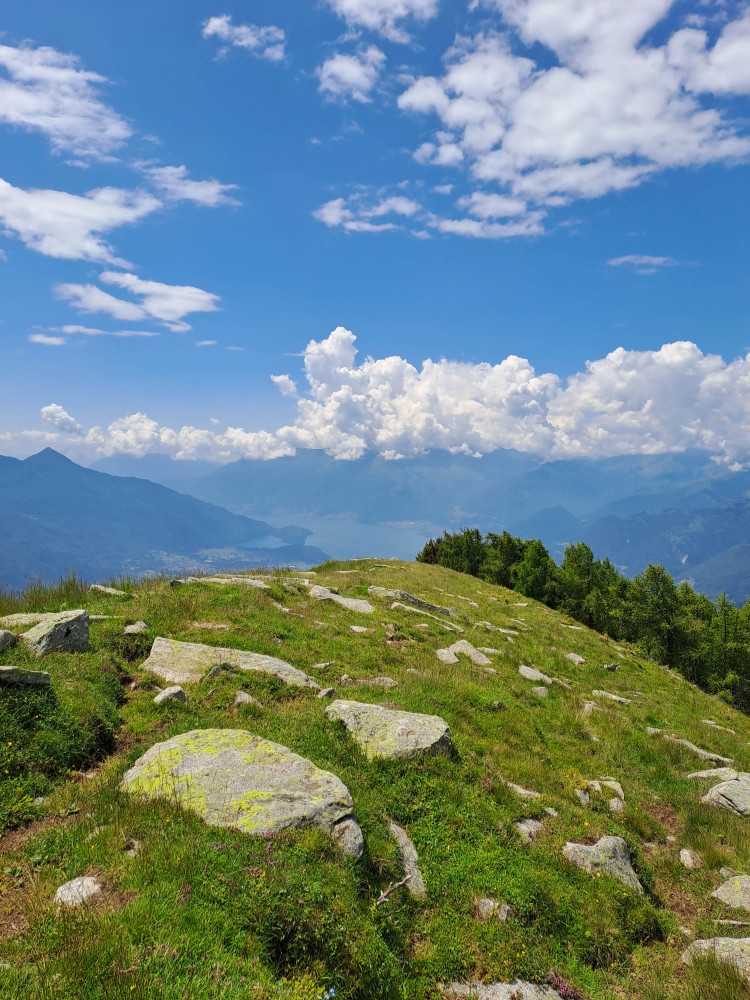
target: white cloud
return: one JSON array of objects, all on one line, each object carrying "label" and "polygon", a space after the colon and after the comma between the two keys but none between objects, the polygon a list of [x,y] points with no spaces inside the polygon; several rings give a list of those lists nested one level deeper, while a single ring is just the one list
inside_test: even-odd
[{"label": "white cloud", "polygon": [[169,329],[178,332],[184,332],[192,328],[184,320],[185,316],[198,312],[213,312],[218,310],[219,296],[196,287],[172,285],[142,279],[131,273],[105,271],[99,276],[102,282],[122,288],[140,300],[136,302],[116,297],[92,284],[58,284],[54,292],[61,299],[69,302],[82,312],[107,314],[118,320],[134,321],[156,319]]},{"label": "white cloud", "polygon": [[386,60],[384,53],[373,44],[353,55],[337,53],[325,61],[316,71],[320,92],[331,99],[343,101],[351,100],[368,104],[371,100],[370,94],[378,81]]},{"label": "white cloud", "polygon": [[[723,97],[750,92],[750,9],[724,24],[717,36],[692,26],[671,31],[663,22],[675,0],[486,0],[470,5],[483,8],[482,30],[471,36],[458,36],[445,54],[441,74],[412,77],[397,102],[402,112],[431,119],[436,130],[414,147],[415,162],[462,172],[474,189],[458,205],[468,213],[464,218],[432,218],[428,224],[432,230],[496,239],[539,234],[550,211],[576,200],[597,198],[638,186],[664,171],[716,163],[732,164],[750,157],[747,121]],[[328,0],[351,23],[378,29],[386,9],[393,15],[397,4]],[[369,231],[351,198],[330,200],[316,215],[324,224]]]},{"label": "white cloud", "polygon": [[[307,389],[297,400],[296,420],[273,431],[248,431],[236,426],[222,431],[184,426],[178,429],[163,426],[140,412],[86,431],[85,443],[98,454],[166,452],[180,458],[202,457],[226,461],[242,457],[269,459],[292,454],[299,448],[321,449],[339,459],[356,459],[370,449],[390,459],[437,449],[479,455],[506,447],[551,458],[592,457],[704,449],[726,463],[744,462],[750,448],[750,354],[730,362],[702,351],[690,341],[667,344],[655,351],[632,351],[618,348],[565,381],[554,373],[537,373],[527,359],[512,355],[495,364],[426,359],[419,367],[398,356],[357,361],[354,334],[340,326],[322,341],[311,340],[303,354]],[[282,391],[293,384],[288,375],[273,378]]]},{"label": "white cloud", "polygon": [[109,158],[132,134],[132,128],[99,98],[99,91],[106,80],[99,74],[82,69],[78,58],[49,47],[41,47],[0,45],[0,123],[44,134],[56,152],[70,153],[85,160]]},{"label": "white cloud", "polygon": [[276,26],[259,26],[251,24],[233,24],[230,15],[210,17],[203,25],[202,34],[205,39],[216,37],[229,45],[243,49],[254,56],[274,62],[284,61],[285,56],[285,44],[286,38],[284,30]]},{"label": "white cloud", "polygon": [[424,22],[435,16],[438,10],[438,0],[327,0],[330,7],[351,26],[361,27],[377,32],[394,42],[409,42],[410,36],[397,22],[410,18]]},{"label": "white cloud", "polygon": [[43,421],[55,427],[60,431],[77,436],[82,434],[83,430],[79,422],[73,417],[59,404],[54,403],[42,407],[40,412]]},{"label": "white cloud", "polygon": [[631,254],[609,259],[606,264],[615,267],[631,267],[639,274],[652,274],[664,268],[679,266],[681,262],[674,258],[667,256],[659,256]]},{"label": "white cloud", "polygon": [[201,347],[215,346],[218,342],[215,340],[209,339],[205,340],[196,341],[195,346],[200,348]]},{"label": "white cloud", "polygon": [[41,333],[33,333],[28,336],[29,342],[47,346],[64,346],[66,343],[65,337],[53,336]]},{"label": "white cloud", "polygon": [[152,196],[142,192],[105,187],[93,190],[82,196],[55,190],[17,188],[0,178],[0,223],[6,233],[16,236],[29,248],[47,256],[64,259],[97,261],[126,266],[126,262],[117,259],[112,248],[103,237],[105,233],[118,227],[134,223],[161,207],[161,203]]},{"label": "white cloud", "polygon": [[96,337],[100,336],[120,338],[153,338],[159,336],[158,332],[143,330],[105,330],[78,325],[69,324],[59,328],[61,332],[67,335],[75,335],[77,334],[90,337]]},{"label": "white cloud", "polygon": [[281,375],[272,375],[271,380],[276,386],[282,396],[289,398],[296,398],[298,395],[298,389],[296,383],[287,375],[283,374]]},{"label": "white cloud", "polygon": [[222,183],[214,179],[196,181],[189,177],[188,169],[185,165],[175,166],[161,166],[143,165],[144,172],[152,184],[163,198],[170,202],[188,201],[203,207],[215,207],[225,205],[236,205],[240,203],[229,193],[236,190],[238,185]]}]

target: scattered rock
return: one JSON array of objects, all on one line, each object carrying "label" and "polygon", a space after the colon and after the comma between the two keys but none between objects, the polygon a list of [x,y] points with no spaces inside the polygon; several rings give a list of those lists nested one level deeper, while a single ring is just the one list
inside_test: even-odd
[{"label": "scattered rock", "polygon": [[317,695],[317,699],[325,699],[333,697],[335,694],[335,688],[331,687],[320,689]]},{"label": "scattered rock", "polygon": [[363,634],[368,633],[373,633],[374,629],[362,626],[356,625],[350,625],[349,628],[353,633]]},{"label": "scattered rock", "polygon": [[535,686],[530,689],[532,693],[538,697],[543,698],[548,698],[548,688],[544,686]]},{"label": "scattered rock", "polygon": [[368,589],[368,593],[378,596],[388,598],[400,602],[405,602],[411,605],[415,608],[452,618],[459,618],[459,613],[456,609],[439,606],[425,601],[414,596],[402,590],[396,590],[383,588],[371,585]]},{"label": "scattered rock", "polygon": [[621,704],[631,704],[631,699],[626,698],[603,690],[592,690],[592,696],[602,698]]},{"label": "scattered rock", "polygon": [[235,706],[249,705],[253,705],[258,707],[262,707],[261,702],[257,699],[245,691],[240,690],[235,693],[234,702]]},{"label": "scattered rock", "polygon": [[208,825],[236,828],[244,832],[264,836],[284,830],[313,826],[330,833],[345,853],[359,857],[363,850],[363,836],[354,816],[351,794],[339,778],[286,748],[242,730],[208,729],[188,732],[156,745],[146,752],[124,776],[120,788],[127,793],[150,798],[166,798],[199,815]]},{"label": "scattered rock", "polygon": [[608,802],[608,807],[609,811],[616,814],[624,812],[624,806],[622,800],[616,797],[612,797]]},{"label": "scattered rock", "polygon": [[123,845],[122,852],[127,856],[132,858],[138,855],[142,849],[142,843],[136,839],[128,838]]},{"label": "scattered rock", "polygon": [[511,906],[506,903],[501,903],[496,899],[489,897],[480,897],[474,900],[473,912],[476,919],[481,922],[485,922],[495,919],[504,924],[512,916],[513,912]]},{"label": "scattered rock", "polygon": [[354,679],[345,674],[339,678],[341,684],[345,686],[371,686],[391,689],[398,686],[398,682],[390,677],[380,676],[365,678]]},{"label": "scattered rock", "polygon": [[711,894],[712,898],[716,898],[730,908],[743,909],[750,912],[750,875],[736,875],[728,879]]},{"label": "scattered rock", "polygon": [[93,591],[112,596],[123,597],[127,598],[132,596],[125,591],[98,584],[92,584],[89,589]]},{"label": "scattered rock", "polygon": [[680,738],[673,734],[667,734],[662,730],[651,727],[647,727],[647,733],[650,735],[663,735],[663,738],[668,741],[684,747],[703,759],[708,760],[714,763],[729,766],[734,762],[732,758],[727,758],[703,749],[688,740]]},{"label": "scattered rock", "polygon": [[590,796],[589,792],[584,789],[576,788],[574,790],[574,794],[578,800],[581,806],[585,808],[589,806],[590,802]]},{"label": "scattered rock", "polygon": [[124,627],[123,632],[125,634],[140,634],[148,631],[148,627],[146,623],[141,620],[139,620],[134,623]]},{"label": "scattered rock", "polygon": [[[726,767],[721,767],[690,773],[687,777],[691,779],[702,779],[706,778],[720,781],[733,780],[740,777],[740,773],[732,768]],[[746,776],[750,777],[750,773]]]},{"label": "scattered rock", "polygon": [[155,696],[152,703],[160,705],[166,702],[171,701],[182,703],[187,703],[187,697],[183,689],[178,685],[173,685],[165,689]]},{"label": "scattered rock", "polygon": [[518,673],[527,680],[541,682],[548,685],[553,683],[552,679],[537,669],[529,667],[521,663],[518,667]]},{"label": "scattered rock", "polygon": [[232,668],[269,674],[292,686],[318,689],[318,685],[311,677],[282,660],[266,655],[240,650],[210,646],[157,637],[154,641],[149,657],[142,663],[142,668],[168,682],[180,684],[199,682],[209,668],[220,663],[228,664]]},{"label": "scattered rock", "polygon": [[750,938],[713,938],[694,941],[682,955],[682,961],[686,964],[690,964],[695,957],[711,954],[718,960],[733,966],[750,981]]},{"label": "scattered rock", "polygon": [[391,609],[399,609],[416,613],[426,617],[429,617],[439,622],[442,627],[452,632],[463,633],[464,629],[454,622],[447,622],[441,619],[436,616],[422,610],[397,601],[394,601],[391,605]]},{"label": "scattered rock", "polygon": [[620,783],[614,778],[608,776],[604,776],[599,779],[602,786],[614,792],[619,799],[624,802],[625,798],[624,791]]},{"label": "scattered rock", "polygon": [[581,665],[586,663],[586,661],[583,657],[578,654],[574,652],[569,653],[565,654],[565,658],[571,662],[576,665]]},{"label": "scattered rock", "polygon": [[511,983],[456,983],[444,984],[441,989],[444,996],[451,997],[464,997],[470,1000],[560,1000],[560,994],[555,990],[543,985],[538,985],[518,979]]},{"label": "scattered rock", "polygon": [[224,672],[223,666],[219,664],[214,665],[216,666],[211,667],[201,680],[201,683],[204,683],[215,678]]},{"label": "scattered rock", "polygon": [[431,754],[449,750],[451,746],[450,731],[447,723],[440,717],[392,710],[380,706],[348,701],[336,700],[324,710],[328,719],[342,721],[368,759],[384,757],[410,758],[423,753]]},{"label": "scattered rock", "polygon": [[96,879],[90,876],[81,876],[65,883],[56,890],[54,900],[56,904],[70,908],[78,907],[102,891],[102,887]]},{"label": "scattered rock", "polygon": [[0,630],[0,653],[15,646],[17,639],[15,634],[6,630]]},{"label": "scattered rock", "polygon": [[212,622],[192,622],[191,628],[214,631],[225,630],[229,630],[230,626],[227,624]]},{"label": "scattered rock", "polygon": [[426,889],[418,862],[418,853],[413,843],[404,829],[390,821],[389,830],[397,845],[401,862],[405,876],[410,876],[406,886],[411,895],[420,899],[426,897]]},{"label": "scattered rock", "polygon": [[439,660],[444,663],[454,663],[458,662],[458,654],[464,655],[470,659],[475,665],[482,666],[490,666],[491,662],[486,655],[478,650],[470,643],[466,639],[456,641],[449,648],[436,651],[436,654]]},{"label": "scattered rock", "polygon": [[320,601],[329,600],[351,611],[370,614],[374,612],[373,606],[368,602],[364,600],[344,597],[323,586],[317,585],[313,585],[309,590],[309,596]]},{"label": "scattered rock", "polygon": [[614,663],[610,663],[602,665],[602,669],[607,671],[614,672],[618,671],[618,664]]},{"label": "scattered rock", "polygon": [[537,799],[541,798],[540,793],[534,790],[528,789],[507,780],[505,784],[518,795],[523,798],[533,799]]},{"label": "scattered rock", "polygon": [[0,666],[0,684],[17,684],[35,686],[50,686],[50,677],[49,673],[38,671],[33,671],[14,666]]},{"label": "scattered rock", "polygon": [[736,734],[735,730],[719,724],[712,720],[708,719],[704,719],[700,721],[706,725],[715,729],[719,730],[724,731],[733,735],[737,735]]},{"label": "scattered rock", "polygon": [[534,841],[543,830],[543,824],[538,820],[529,818],[525,818],[512,824],[525,842],[530,843]]},{"label": "scattered rock", "polygon": [[33,655],[39,658],[54,652],[86,652],[89,647],[89,613],[85,610],[80,609],[49,615],[22,635],[21,639]]},{"label": "scattered rock", "polygon": [[682,848],[679,853],[679,859],[681,863],[686,869],[693,870],[702,867],[702,861],[701,857],[698,853],[688,849]]},{"label": "scattered rock", "polygon": [[488,655],[499,655],[501,651],[495,648],[491,647],[479,647],[479,651]]},{"label": "scattered rock", "polygon": [[593,713],[594,711],[601,710],[600,706],[596,702],[592,701],[586,701],[583,703],[582,710],[583,714],[587,716]]},{"label": "scattered rock", "polygon": [[566,843],[563,848],[563,855],[575,865],[592,874],[607,874],[617,879],[641,895],[645,892],[632,867],[628,846],[623,838],[614,836],[604,836],[592,846],[571,842]]}]

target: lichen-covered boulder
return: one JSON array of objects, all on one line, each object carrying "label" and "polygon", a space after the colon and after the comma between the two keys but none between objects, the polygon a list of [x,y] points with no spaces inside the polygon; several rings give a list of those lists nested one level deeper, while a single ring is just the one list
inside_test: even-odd
[{"label": "lichen-covered boulder", "polygon": [[642,895],[644,891],[631,865],[630,852],[624,839],[616,836],[603,836],[595,845],[586,845],[573,842],[566,843],[563,848],[563,855],[575,865],[592,874],[606,874],[612,876]]},{"label": "lichen-covered boulder", "polygon": [[712,787],[702,798],[703,802],[725,808],[741,816],[750,816],[750,776],[746,777],[741,775],[734,779],[724,781]]},{"label": "lichen-covered boulder", "polygon": [[342,596],[320,585],[313,585],[309,591],[309,596],[318,600],[329,600],[349,610],[361,613],[372,614],[374,610],[373,606],[367,601],[362,599],[348,598]]},{"label": "lichen-covered boulder", "polygon": [[86,652],[89,647],[89,629],[90,621],[88,611],[81,609],[47,615],[29,630],[22,634],[21,639],[33,655],[39,658],[54,652]]},{"label": "lichen-covered boulder", "polygon": [[715,890],[711,895],[722,902],[728,907],[750,911],[750,875],[738,875],[731,877]]},{"label": "lichen-covered boulder", "polygon": [[701,957],[707,955],[712,955],[720,961],[734,966],[740,974],[750,980],[750,938],[712,938],[692,942],[682,955],[682,961],[686,964],[690,964],[695,957]]},{"label": "lichen-covered boulder", "polygon": [[560,996],[558,991],[546,986],[519,980],[509,983],[454,983],[446,984],[440,989],[445,997],[462,997],[471,1000],[559,1000]]},{"label": "lichen-covered boulder", "polygon": [[449,750],[451,746],[449,725],[440,717],[383,708],[381,706],[350,701],[336,700],[325,709],[327,719],[342,721],[368,759],[384,757],[410,758],[423,753],[430,754]]},{"label": "lichen-covered boulder", "polygon": [[363,850],[362,834],[354,816],[352,796],[339,778],[286,748],[242,730],[207,729],[192,731],[157,744],[144,754],[124,776],[120,786],[124,792],[149,798],[166,798],[197,814],[210,826],[233,827],[248,834],[269,835],[283,830],[316,827],[332,835],[345,853],[359,857]]},{"label": "lichen-covered boulder", "polygon": [[313,688],[317,690],[319,686],[313,678],[282,660],[272,656],[228,648],[216,647],[158,637],[154,641],[149,657],[142,663],[142,668],[171,684],[198,683],[210,668],[223,663],[240,670],[254,671],[269,674],[292,686]]}]

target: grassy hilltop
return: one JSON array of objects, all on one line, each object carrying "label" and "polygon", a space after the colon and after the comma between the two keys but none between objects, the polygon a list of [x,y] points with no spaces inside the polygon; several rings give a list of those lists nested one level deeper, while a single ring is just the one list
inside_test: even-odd
[{"label": "grassy hilltop", "polygon": [[[690,751],[646,730],[655,726],[735,761],[736,770],[750,770],[750,719],[655,663],[518,594],[436,566],[367,560],[321,566],[314,582],[372,601],[370,616],[311,598],[298,573],[277,572],[268,590],[194,582],[171,588],[165,579],[127,585],[128,599],[96,593],[74,583],[0,600],[0,614],[80,608],[111,618],[92,621],[90,652],[33,659],[21,644],[0,654],[0,663],[49,671],[51,688],[0,687],[0,854],[0,997],[282,1000],[429,1000],[446,981],[546,981],[554,973],[561,995],[589,1000],[740,999],[748,988],[734,971],[708,963],[684,967],[679,956],[693,938],[748,936],[748,928],[716,922],[749,917],[710,898],[723,867],[750,872],[750,820],[700,802],[711,783],[686,776],[710,766]],[[168,801],[146,802],[117,792],[124,771],[155,743],[192,729],[241,728],[287,747],[340,778],[350,790],[366,847],[361,860],[344,857],[325,834],[312,830],[261,838],[208,826]],[[293,688],[263,674],[223,671],[209,681],[187,686],[188,704],[153,704],[159,680],[139,669],[156,636],[244,649],[281,658],[348,699],[441,716],[450,725],[453,752],[407,760],[366,760],[342,725],[327,720],[317,691]],[[641,897],[615,879],[587,874],[562,857],[568,840],[592,844],[604,834],[624,837],[645,893]],[[428,896],[418,901],[401,887],[378,905],[379,894],[404,876],[388,822],[402,825],[416,846]],[[57,886],[81,875],[95,875],[106,889],[87,906],[59,913],[52,902]],[[372,584],[460,610],[456,620],[391,607],[392,599],[367,594]],[[609,812],[606,795],[583,807],[575,791],[606,774],[624,789],[624,811]],[[457,664],[440,663],[435,653],[461,638],[489,651],[492,673],[461,655]],[[521,663],[571,684],[550,684],[545,698],[517,671]],[[485,896],[510,905],[508,920],[480,919],[477,902]],[[513,825],[523,819],[539,819],[544,830],[528,844]],[[392,677],[394,688],[342,684],[342,678]],[[703,867],[689,871],[678,860],[682,847],[700,853]],[[598,688],[628,698],[629,705],[591,697]],[[261,704],[235,705],[236,691],[250,692]],[[123,627],[142,619],[146,633],[123,636]],[[525,799],[508,782],[541,794]],[[593,700],[601,707],[587,714],[583,703]]]}]

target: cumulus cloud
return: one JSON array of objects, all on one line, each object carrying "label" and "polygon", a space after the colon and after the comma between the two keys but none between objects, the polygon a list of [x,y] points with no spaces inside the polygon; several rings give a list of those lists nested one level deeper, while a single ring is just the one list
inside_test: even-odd
[{"label": "cumulus cloud", "polygon": [[319,82],[319,91],[332,100],[346,101],[351,100],[368,104],[371,100],[370,94],[378,81],[386,60],[384,53],[373,44],[355,54],[336,53],[322,64],[316,71]]},{"label": "cumulus cloud", "polygon": [[410,18],[418,21],[425,22],[435,16],[438,10],[438,0],[327,0],[330,7],[352,27],[361,27],[377,32],[392,41],[404,43],[410,41],[410,35],[398,22]]},{"label": "cumulus cloud", "polygon": [[109,158],[132,134],[132,128],[100,99],[100,89],[107,81],[103,76],[83,69],[77,57],[46,47],[0,45],[0,123],[44,134],[56,152],[69,153],[84,160]]},{"label": "cumulus cloud", "polygon": [[66,345],[66,341],[64,337],[35,332],[28,335],[28,340],[31,343],[47,346],[53,346],[57,347]]},{"label": "cumulus cloud", "polygon": [[133,321],[155,319],[167,328],[176,332],[184,332],[192,328],[184,319],[188,314],[218,311],[219,296],[196,287],[173,285],[142,279],[132,273],[105,271],[99,276],[102,282],[122,288],[140,301],[122,299],[92,284],[61,283],[54,289],[58,298],[71,303],[74,308],[86,313],[104,313],[118,320]]},{"label": "cumulus cloud", "polygon": [[44,255],[61,259],[94,261],[127,266],[127,262],[118,259],[104,237],[110,230],[137,222],[161,207],[161,202],[147,193],[107,187],[93,190],[82,196],[55,190],[17,188],[0,177],[0,224],[5,232],[18,238],[29,248]]},{"label": "cumulus cloud", "polygon": [[[313,217],[330,228],[340,227],[348,232],[385,232],[400,228],[404,220],[419,219],[425,217],[419,202],[402,194],[389,194],[381,190],[373,194],[364,190],[358,190],[347,198],[340,197],[325,203],[313,212]],[[389,221],[381,221],[389,217]]]},{"label": "cumulus cloud", "polygon": [[[550,211],[579,199],[592,199],[638,186],[664,171],[716,163],[732,164],[750,157],[749,128],[726,98],[750,92],[750,10],[732,18],[711,36],[704,28],[692,26],[670,31],[664,21],[675,0],[555,0],[485,0],[471,4],[482,9],[482,31],[457,37],[445,53],[442,73],[412,77],[396,102],[403,113],[432,122],[435,131],[414,147],[415,162],[463,173],[475,190],[456,205],[466,213],[433,221],[432,229],[473,237],[496,238],[536,235]],[[339,224],[345,228],[351,217],[343,215]],[[524,204],[525,210],[509,211],[510,206]]]},{"label": "cumulus cloud", "polygon": [[[75,436],[99,454],[167,452],[178,458],[208,458],[227,461],[242,457],[270,459],[294,454],[297,449],[321,449],[339,460],[355,459],[372,450],[392,460],[438,449],[480,456],[505,447],[550,458],[601,457],[622,454],[648,454],[703,449],[726,463],[742,464],[750,451],[750,355],[728,362],[717,355],[705,354],[692,342],[675,342],[651,351],[616,349],[566,380],[553,373],[537,373],[529,361],[513,354],[496,363],[427,359],[418,366],[398,356],[358,361],[354,334],[340,326],[322,341],[310,340],[303,354],[306,390],[298,396],[295,421],[276,430],[248,431],[236,426],[222,431],[186,426],[175,428],[162,426],[144,413],[135,413]],[[295,385],[288,376],[276,376],[272,379],[283,392]]]},{"label": "cumulus cloud", "polygon": [[289,398],[296,398],[298,395],[298,389],[296,383],[286,374],[280,375],[272,375],[271,380],[276,386],[282,396]]},{"label": "cumulus cloud", "polygon": [[43,421],[66,433],[77,436],[82,434],[83,430],[79,422],[73,417],[59,404],[54,403],[46,406],[42,407],[40,412]]},{"label": "cumulus cloud", "polygon": [[276,26],[259,26],[251,24],[233,24],[231,15],[222,15],[209,18],[203,25],[202,33],[204,38],[217,38],[231,46],[241,48],[253,56],[273,62],[283,61],[285,57],[285,44],[286,38],[284,30]]},{"label": "cumulus cloud", "polygon": [[236,205],[240,203],[230,193],[238,189],[236,184],[223,184],[216,179],[196,180],[190,178],[186,165],[174,166],[163,166],[143,165],[142,169],[153,186],[167,202],[191,202],[202,207],[215,207],[225,205]]}]

